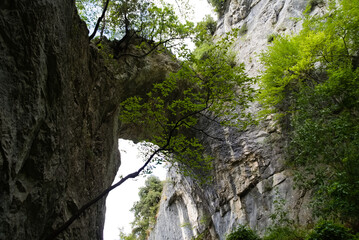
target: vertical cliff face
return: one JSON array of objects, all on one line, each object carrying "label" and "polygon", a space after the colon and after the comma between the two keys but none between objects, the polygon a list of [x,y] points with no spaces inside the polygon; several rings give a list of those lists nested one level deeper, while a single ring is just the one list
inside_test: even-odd
[{"label": "vertical cliff face", "polygon": [[[307,193],[293,189],[293,179],[290,171],[284,167],[284,154],[285,142],[282,129],[268,116],[267,120],[263,122],[258,126],[251,128],[244,132],[239,132],[235,129],[213,126],[211,135],[224,137],[226,141],[220,142],[203,136],[208,153],[215,157],[214,164],[214,182],[209,186],[198,186],[192,179],[184,177],[173,172],[169,173],[169,182],[165,188],[156,225],[149,238],[154,240],[171,239],[189,239],[202,233],[209,239],[225,239],[225,235],[240,224],[247,225],[262,234],[273,222],[270,216],[274,214],[280,214],[278,208],[283,208],[290,218],[300,224],[306,224],[311,221],[311,215],[307,205],[309,197]],[[235,27],[240,28],[241,35],[237,41],[234,49],[237,53],[237,61],[246,63],[246,69],[249,75],[256,76],[260,73],[261,67],[258,61],[258,54],[269,45],[268,37],[272,34],[292,34],[298,32],[301,27],[301,21],[294,19],[302,16],[307,0],[232,0],[226,2],[226,10],[224,14],[219,20],[216,34],[221,35]],[[250,111],[258,111],[259,107],[254,103]],[[320,6],[313,10],[313,14],[321,10]]]},{"label": "vertical cliff face", "polygon": [[[0,5],[0,104],[1,108],[0,117],[1,130],[0,161],[1,188],[0,203],[0,239],[40,239],[48,235],[75,212],[82,205],[112,183],[115,174],[120,162],[116,139],[117,125],[117,106],[119,99],[120,86],[114,82],[111,73],[104,68],[97,50],[89,45],[88,32],[84,23],[79,19],[73,1],[16,1],[2,1]],[[92,208],[63,235],[63,239],[101,239],[104,219],[104,201]]]},{"label": "vertical cliff face", "polygon": [[[1,133],[0,150],[0,239],[42,239],[47,237],[83,205],[111,185],[120,164],[120,158],[117,146],[117,139],[119,135],[118,122],[118,106],[123,98],[143,92],[152,82],[162,80],[172,66],[172,58],[165,54],[153,54],[145,58],[121,58],[117,60],[109,59],[88,41],[88,30],[77,14],[73,0],[56,1],[48,0],[6,0],[0,2],[0,125]],[[61,235],[60,239],[102,239],[105,209],[104,199],[87,211]],[[112,55],[121,53],[120,42],[113,42],[109,48]],[[131,138],[136,138],[136,133],[132,133]],[[124,131],[121,136],[128,136]]]}]

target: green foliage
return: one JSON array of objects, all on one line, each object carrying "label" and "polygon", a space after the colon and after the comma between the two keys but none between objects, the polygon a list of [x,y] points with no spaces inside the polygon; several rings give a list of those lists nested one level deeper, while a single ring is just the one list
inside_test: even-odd
[{"label": "green foliage", "polygon": [[306,12],[312,11],[316,6],[322,5],[326,2],[323,0],[309,0],[306,7]]},{"label": "green foliage", "polygon": [[123,229],[120,229],[119,238],[121,240],[137,240],[136,236],[133,234],[125,234],[123,231]]},{"label": "green foliage", "polygon": [[284,198],[279,195],[279,192],[277,188],[275,191],[275,197],[273,203],[274,209],[274,213],[270,215],[270,217],[273,223],[273,228],[289,227],[293,226],[293,220],[290,219],[288,215],[288,211],[286,210],[285,205],[286,202]]},{"label": "green foliage", "polygon": [[267,38],[267,42],[270,43],[274,41],[274,39],[279,35],[275,33],[268,35]]},{"label": "green foliage", "polygon": [[239,225],[238,227],[229,234],[226,236],[226,240],[260,240],[260,238],[249,228],[242,225]]},{"label": "green foliage", "polygon": [[277,226],[275,227],[270,229],[267,233],[263,238],[263,240],[304,240],[305,238],[306,232],[303,230],[299,228],[296,228],[292,226]]},{"label": "green foliage", "polygon": [[[144,39],[147,43],[152,41],[155,46],[158,42],[163,46],[167,47],[176,45],[179,40],[189,37],[193,32],[194,24],[188,21],[181,22],[179,18],[170,4],[160,1],[157,5],[149,0],[110,0],[105,17],[102,22],[101,27],[101,38],[103,34],[112,39],[115,38],[120,39],[125,36],[134,35]],[[90,29],[93,29],[97,21],[97,16],[101,14],[106,1],[102,0],[77,0],[76,3],[79,13],[82,18],[87,24]]]},{"label": "green foliage", "polygon": [[135,219],[132,223],[133,231],[131,235],[126,237],[129,237],[123,239],[127,240],[131,240],[131,237],[136,237],[135,239],[143,240],[147,239],[149,233],[154,226],[156,221],[156,215],[158,211],[163,187],[163,183],[155,176],[151,176],[147,178],[144,187],[141,187],[138,194],[140,198],[139,201],[135,202],[131,210],[135,214]]},{"label": "green foliage", "polygon": [[78,12],[82,20],[86,22],[89,29],[93,29],[95,26],[98,15],[100,15],[102,10],[102,2],[99,0],[76,0],[76,4]]},{"label": "green foliage", "polygon": [[263,240],[303,240],[305,236],[305,232],[301,229],[296,227],[293,220],[289,218],[287,210],[285,204],[286,202],[284,198],[279,195],[278,188],[275,191],[275,197],[273,203],[274,209],[274,213],[270,217],[272,221],[272,225],[268,228]]},{"label": "green foliage", "polygon": [[212,39],[215,32],[217,23],[216,22],[210,15],[206,15],[204,19],[196,25],[195,30],[196,35],[195,36],[193,40],[197,48],[204,44],[207,44],[212,43]]},{"label": "green foliage", "polygon": [[274,40],[273,45],[269,46],[267,51],[261,54],[261,60],[264,64],[266,68],[260,79],[259,86],[260,84],[260,91],[258,95],[258,99],[261,103],[264,110],[261,111],[261,115],[265,116],[270,113],[276,112],[277,113],[281,110],[283,110],[282,106],[291,101],[292,95],[292,78],[296,78],[290,74],[290,68],[295,65],[299,57],[299,50],[297,46],[297,41],[295,38],[291,39],[288,37],[283,37],[279,36]]},{"label": "green foliage", "polygon": [[209,228],[205,228],[207,229],[205,230],[196,237],[193,237],[192,240],[204,240],[211,239],[211,236]]},{"label": "green foliage", "polygon": [[248,26],[246,22],[241,26],[241,28],[239,30],[238,34],[240,35],[238,36],[242,36],[246,34],[248,30]]},{"label": "green foliage", "polygon": [[144,140],[151,142],[160,147],[163,155],[157,160],[161,162],[166,160],[173,163],[177,163],[183,174],[203,178],[210,177],[211,157],[203,155],[204,147],[195,136],[199,134],[207,134],[206,124],[199,129],[198,123],[200,119],[205,119],[210,122],[227,126],[233,126],[243,128],[247,127],[249,114],[242,111],[235,111],[239,108],[246,109],[252,97],[253,89],[249,86],[252,80],[245,75],[243,66],[234,66],[233,61],[233,55],[230,51],[231,35],[214,44],[210,44],[204,56],[199,59],[194,55],[189,55],[188,60],[182,62],[182,67],[178,72],[171,74],[165,81],[155,84],[152,90],[147,94],[146,98],[132,97],[124,101],[121,105],[122,106],[120,119],[123,124],[128,124],[133,127],[139,127],[149,132],[144,132]]},{"label": "green foliage", "polygon": [[216,12],[220,15],[222,15],[225,9],[224,10],[225,4],[225,0],[208,0],[209,3],[214,7]]},{"label": "green foliage", "polygon": [[351,234],[349,229],[339,224],[328,221],[320,221],[306,239],[307,240],[325,240],[329,239],[334,240],[351,240],[355,237]]},{"label": "green foliage", "polygon": [[358,66],[359,32],[359,0],[351,1],[343,0],[337,8],[333,1],[329,6],[329,13],[321,17],[306,17],[303,24],[304,29],[297,35],[292,37],[284,36],[276,38],[266,52],[262,54],[261,59],[266,68],[260,81],[261,88],[258,97],[264,108],[262,115],[275,112],[279,117],[285,115],[291,124],[286,126],[289,132],[290,140],[288,152],[292,167],[299,170],[296,173],[297,184],[301,187],[313,189],[315,196],[312,202],[318,216],[338,217],[354,225],[359,222],[359,150],[358,146],[359,142],[359,70]]}]

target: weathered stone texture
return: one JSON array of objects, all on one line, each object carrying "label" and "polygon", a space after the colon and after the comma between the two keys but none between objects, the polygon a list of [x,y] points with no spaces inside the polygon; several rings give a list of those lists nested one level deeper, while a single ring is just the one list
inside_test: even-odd
[{"label": "weathered stone texture", "polygon": [[[109,59],[88,41],[88,29],[78,16],[73,0],[6,0],[0,2],[0,125],[1,132],[0,147],[0,239],[43,239],[70,217],[83,205],[111,185],[120,164],[120,158],[117,146],[118,135],[127,136],[125,132],[119,133],[118,122],[119,104],[125,97],[141,94],[154,82],[164,78],[170,68],[175,67],[169,54],[154,54],[143,58],[121,57],[117,60]],[[101,200],[70,226],[58,239],[102,239],[105,209],[104,200]],[[119,42],[108,43],[113,55],[136,49],[129,44],[130,48],[122,49]],[[132,133],[133,139],[141,138]]]},{"label": "weathered stone texture", "polygon": [[[282,129],[269,117],[261,125],[251,128],[244,132],[219,126],[212,126],[211,135],[225,139],[221,142],[213,139],[203,138],[208,153],[215,157],[213,174],[214,182],[209,186],[199,186],[190,179],[179,175],[174,172],[169,173],[169,182],[165,189],[160,208],[157,224],[150,236],[150,240],[175,239],[190,239],[207,229],[211,230],[211,239],[225,239],[225,235],[242,223],[261,233],[274,222],[269,217],[273,214],[278,214],[278,207],[282,207],[288,213],[288,217],[300,224],[305,225],[311,221],[311,215],[308,206],[309,194],[293,188],[293,177],[290,171],[285,168],[284,161],[285,138]],[[268,36],[272,34],[290,34],[298,32],[301,27],[301,21],[293,19],[301,17],[308,1],[302,0],[228,0],[226,4],[225,14],[219,19],[216,34],[220,36],[236,27],[241,28],[245,23],[248,31],[239,37],[234,48],[237,53],[237,60],[246,64],[246,71],[251,76],[257,76],[263,68],[258,61],[259,53],[269,45]],[[256,112],[260,108],[254,103],[249,111]],[[280,206],[276,203],[280,199],[284,199],[284,206]],[[317,7],[311,14],[316,14],[323,10]]]},{"label": "weathered stone texture", "polygon": [[[116,135],[119,94],[115,93],[121,88],[111,81],[111,73],[104,68],[96,49],[89,46],[88,33],[85,25],[78,17],[73,1],[27,1],[13,0],[0,3],[0,73],[1,139],[0,172],[1,178],[0,239],[40,239],[46,237],[51,231],[68,218],[82,205],[112,183],[113,178],[120,163]],[[92,208],[62,236],[68,239],[101,239],[104,219],[104,201]]]}]

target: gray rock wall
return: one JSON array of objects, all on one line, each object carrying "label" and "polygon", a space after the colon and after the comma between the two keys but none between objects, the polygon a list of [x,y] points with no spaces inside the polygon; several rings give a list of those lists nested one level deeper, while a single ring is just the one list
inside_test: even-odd
[{"label": "gray rock wall", "polygon": [[[283,130],[268,116],[267,120],[263,122],[258,126],[251,128],[244,132],[219,126],[212,126],[210,135],[226,139],[221,142],[203,137],[207,152],[215,157],[213,174],[214,182],[209,186],[199,186],[189,178],[170,172],[169,180],[162,197],[157,223],[150,236],[150,240],[175,239],[189,239],[206,230],[210,232],[211,239],[225,239],[225,235],[241,224],[247,225],[261,234],[274,223],[270,216],[282,212],[286,213],[289,218],[300,224],[305,225],[311,222],[311,214],[308,206],[309,194],[293,189],[293,178],[291,172],[284,165],[284,155],[285,141]],[[246,71],[251,76],[257,76],[262,69],[257,55],[269,45],[268,36],[272,34],[292,34],[298,32],[301,28],[301,21],[293,19],[302,16],[307,0],[231,0],[226,2],[226,10],[224,15],[219,19],[216,34],[220,36],[235,27],[240,28],[246,24],[247,32],[238,38],[234,48],[237,53],[237,60],[246,64]],[[257,112],[259,107],[255,102],[249,111]],[[311,14],[317,14],[324,10],[318,6]],[[282,206],[279,202],[284,201]]]},{"label": "gray rock wall", "polygon": [[[0,127],[1,131],[0,148],[0,239],[44,239],[73,215],[78,209],[105,189],[111,185],[120,164],[120,158],[116,140],[120,136],[135,140],[141,138],[141,129],[132,130],[123,126],[119,129],[118,122],[119,104],[125,97],[144,94],[152,83],[164,79],[169,69],[176,67],[171,57],[167,54],[153,54],[144,58],[120,57],[116,60],[106,57],[106,51],[101,52],[89,42],[87,26],[79,19],[73,0],[1,0],[0,5]],[[57,239],[102,239],[105,209],[105,198],[91,207]],[[130,43],[127,49],[121,48],[121,42],[108,43],[107,50],[116,57],[125,50],[135,55],[137,50]],[[137,39],[124,39],[130,41]]]},{"label": "gray rock wall", "polygon": [[[86,202],[111,184],[120,163],[120,158],[117,148],[117,105],[120,96],[116,92],[121,87],[115,85],[108,70],[104,67],[96,48],[90,47],[86,26],[78,17],[73,1],[21,0],[5,0],[0,3],[0,125],[1,132],[0,151],[0,189],[0,239],[43,239],[73,214]],[[60,239],[102,239],[105,209],[104,199],[71,226]]]}]

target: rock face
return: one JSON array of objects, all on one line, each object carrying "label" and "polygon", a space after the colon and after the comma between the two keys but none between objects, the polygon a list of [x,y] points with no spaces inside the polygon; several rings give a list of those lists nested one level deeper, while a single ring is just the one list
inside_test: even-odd
[{"label": "rock face", "polygon": [[[41,239],[46,237],[57,227],[71,216],[81,206],[111,184],[120,163],[120,157],[117,151],[117,118],[120,86],[114,82],[111,73],[105,69],[95,47],[89,47],[88,32],[84,23],[79,19],[73,1],[16,1],[3,1],[0,5],[0,102],[1,110],[0,121],[1,127],[0,164],[1,188],[0,203],[0,239]],[[61,238],[65,239],[101,239],[105,212],[104,201],[101,201],[71,226]]]},{"label": "rock face", "polygon": [[[122,57],[109,64],[109,59],[99,53],[98,49],[89,43],[87,26],[80,20],[73,1],[31,0],[6,0],[0,2],[0,125],[1,132],[0,147],[0,239],[44,239],[75,213],[80,207],[93,198],[112,183],[120,163],[117,141],[119,135],[118,120],[119,104],[124,98],[143,91],[149,83],[163,79],[171,65],[171,58],[165,54],[156,54],[143,58]],[[59,239],[102,239],[102,232],[104,221],[105,208],[104,199],[87,211],[62,234]],[[113,54],[121,53],[121,43],[112,43]]]},{"label": "rock face", "polygon": [[[150,240],[159,240],[166,239],[170,240],[189,239],[202,233],[206,234],[206,239],[225,239],[225,236],[240,224],[245,224],[262,234],[274,221],[270,218],[273,214],[279,217],[280,213],[286,213],[287,217],[300,224],[307,225],[311,220],[311,215],[308,206],[309,194],[293,189],[293,178],[290,171],[284,168],[284,151],[285,143],[283,131],[270,117],[259,126],[253,127],[244,132],[219,126],[212,126],[210,136],[223,137],[226,141],[220,142],[203,137],[208,153],[215,157],[213,174],[215,179],[211,186],[198,186],[192,179],[170,172],[168,181],[163,194],[156,225],[150,236]],[[269,45],[268,37],[272,34],[290,34],[298,32],[301,27],[301,21],[292,19],[301,17],[308,1],[302,0],[231,0],[226,2],[226,11],[219,21],[216,34],[220,36],[235,27],[243,29],[242,34],[236,43],[234,49],[237,53],[237,61],[246,63],[246,69],[249,75],[256,76],[260,73],[261,67],[258,61],[258,54]],[[312,14],[322,11],[321,7],[316,7]],[[251,111],[258,111],[258,106],[253,104]]]}]

